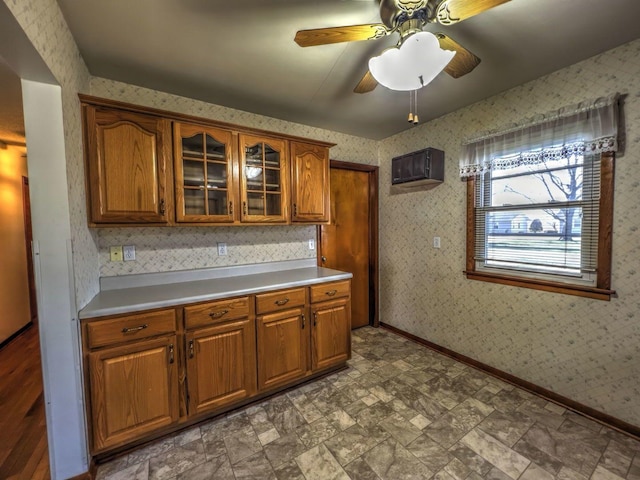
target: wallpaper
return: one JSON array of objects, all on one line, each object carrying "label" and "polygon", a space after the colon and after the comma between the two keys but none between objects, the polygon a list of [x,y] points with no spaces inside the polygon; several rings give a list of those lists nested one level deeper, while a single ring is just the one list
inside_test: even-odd
[{"label": "wallpaper", "polygon": [[[316,226],[246,226],[233,227],[199,226],[195,227],[97,229],[99,248],[100,276],[107,276],[235,265],[308,258],[315,258],[317,251],[308,249],[308,239],[316,239]],[[91,85],[91,95],[217,120],[235,124],[335,143],[329,154],[332,159],[367,164],[377,164],[377,141],[370,140],[245,112],[101,78],[92,78]],[[136,249],[136,261],[126,262],[109,262],[109,249],[110,245],[134,245]],[[228,256],[217,256],[217,242],[227,243]]]},{"label": "wallpaper", "polygon": [[[640,242],[640,86],[640,44],[638,40],[556,72],[382,141],[380,145],[380,292],[381,320],[395,326],[635,425],[640,425]],[[564,106],[614,93],[624,94],[625,151],[617,156],[615,180],[612,284],[618,295],[609,302],[599,301],[465,279],[465,184],[458,177],[458,161],[463,141],[487,130],[496,129]],[[445,150],[445,182],[432,190],[394,195],[390,195],[390,160],[393,156],[428,147]],[[441,249],[432,248],[434,236],[441,237]]]}]

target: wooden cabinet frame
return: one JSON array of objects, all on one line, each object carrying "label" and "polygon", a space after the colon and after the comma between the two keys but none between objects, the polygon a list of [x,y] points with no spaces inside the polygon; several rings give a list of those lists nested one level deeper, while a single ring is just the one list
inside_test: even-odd
[{"label": "wooden cabinet frame", "polygon": [[92,418],[93,448],[98,451],[121,445],[149,433],[176,423],[179,416],[178,376],[177,361],[177,336],[172,335],[99,350],[88,354],[90,375]]},{"label": "wooden cabinet frame", "polygon": [[[188,225],[250,225],[255,224],[324,223],[328,221],[329,201],[328,149],[336,144],[220,122],[203,118],[79,94],[82,105],[84,121],[84,145],[87,175],[87,188],[89,223],[91,227],[144,226],[162,224],[183,226]],[[162,195],[158,203],[158,212],[137,211],[99,213],[105,209],[99,200],[107,187],[104,175],[98,167],[98,154],[100,147],[96,142],[97,136],[94,131],[95,120],[92,116],[97,109],[123,116],[142,115],[161,123],[156,135],[158,158],[163,158],[158,167],[158,190]],[[232,136],[231,147],[233,178],[232,204],[227,216],[202,216],[180,215],[184,208],[184,198],[180,189],[181,179],[178,164],[181,160],[176,138],[171,138],[171,124],[229,132]],[[267,143],[281,144],[282,148],[282,216],[266,216],[244,215],[242,202],[246,202],[246,180],[243,176],[241,142],[243,136],[263,139]],[[296,153],[290,156],[294,148]]]},{"label": "wooden cabinet frame", "polygon": [[163,118],[136,112],[116,110],[92,105],[83,105],[84,127],[88,212],[90,225],[122,223],[140,223],[159,224],[168,223],[172,218],[171,211],[172,199],[167,187],[172,182],[167,147],[171,143],[170,122]]},{"label": "wooden cabinet frame", "polygon": [[92,455],[103,457],[266,396],[306,380],[342,367],[350,357],[350,280],[340,280],[211,301],[83,320],[81,325],[90,448]]},{"label": "wooden cabinet frame", "polygon": [[328,149],[312,144],[292,141],[290,145],[291,153],[291,219],[292,223],[327,223],[330,219],[330,195],[325,192],[330,192],[330,177]]}]

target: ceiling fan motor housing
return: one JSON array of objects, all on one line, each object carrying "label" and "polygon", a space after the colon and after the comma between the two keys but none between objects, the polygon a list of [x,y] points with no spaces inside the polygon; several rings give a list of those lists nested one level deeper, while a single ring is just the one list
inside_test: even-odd
[{"label": "ceiling fan motor housing", "polygon": [[427,23],[434,16],[437,5],[441,1],[437,0],[380,0],[380,15],[382,23],[389,29],[394,29],[409,20],[414,19],[420,20],[422,24]]}]

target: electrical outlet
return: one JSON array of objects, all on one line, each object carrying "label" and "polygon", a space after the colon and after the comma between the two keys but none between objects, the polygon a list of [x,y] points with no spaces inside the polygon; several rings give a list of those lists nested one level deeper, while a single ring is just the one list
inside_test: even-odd
[{"label": "electrical outlet", "polygon": [[436,248],[441,248],[441,241],[440,237],[433,237],[433,247]]},{"label": "electrical outlet", "polygon": [[110,246],[110,261],[113,262],[122,262],[123,260],[123,250],[122,246]]},{"label": "electrical outlet", "polygon": [[126,245],[122,247],[123,251],[123,257],[124,261],[134,261],[136,257],[135,256],[135,246],[131,245]]},{"label": "electrical outlet", "polygon": [[222,242],[218,242],[217,244],[218,254],[219,256],[223,256],[227,255],[227,244]]},{"label": "electrical outlet", "polygon": [[308,244],[309,250],[315,250],[315,239],[309,239]]}]

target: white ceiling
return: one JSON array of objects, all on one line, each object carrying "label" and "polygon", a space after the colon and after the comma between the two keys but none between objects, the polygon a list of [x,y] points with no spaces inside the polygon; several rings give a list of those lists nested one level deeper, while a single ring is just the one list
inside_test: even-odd
[{"label": "white ceiling", "polygon": [[[409,109],[409,93],[391,91],[379,86],[369,94],[354,94],[352,90],[366,71],[368,59],[398,41],[395,35],[377,40],[303,48],[293,42],[295,31],[304,29],[379,22],[378,2],[373,0],[57,0],[91,74],[277,118],[374,139],[381,139],[412,127],[406,120]],[[640,0],[513,0],[453,26],[427,25],[426,30],[445,33],[483,59],[476,69],[464,77],[454,79],[443,73],[419,92],[419,115],[422,123],[640,37]]]}]

